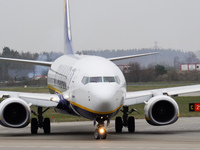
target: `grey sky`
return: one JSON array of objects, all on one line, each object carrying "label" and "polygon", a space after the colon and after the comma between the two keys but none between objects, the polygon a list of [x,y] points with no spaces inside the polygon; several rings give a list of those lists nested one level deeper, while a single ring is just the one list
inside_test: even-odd
[{"label": "grey sky", "polygon": [[[75,50],[81,50],[120,49],[145,48],[151,48],[154,46],[154,42],[157,41],[159,46],[163,48],[172,48],[187,51],[193,51],[200,50],[200,0],[70,0],[70,7],[72,23],[73,44]],[[44,51],[62,51],[63,47],[63,0],[0,0],[0,48],[7,46],[13,49],[21,51],[41,52]]]}]

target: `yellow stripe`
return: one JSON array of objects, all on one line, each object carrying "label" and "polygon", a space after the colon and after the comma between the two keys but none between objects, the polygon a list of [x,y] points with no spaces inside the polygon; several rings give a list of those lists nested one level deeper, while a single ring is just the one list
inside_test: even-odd
[{"label": "yellow stripe", "polygon": [[114,113],[115,112],[123,106],[123,104],[122,104],[117,108],[111,111],[107,112],[100,112],[92,110],[86,107],[80,105],[74,102],[70,101],[69,100],[70,103],[80,108],[93,113],[98,114],[102,114],[102,115]]},{"label": "yellow stripe", "polygon": [[50,89],[60,94],[61,94],[63,93],[59,90],[49,85],[48,84],[49,89]]}]

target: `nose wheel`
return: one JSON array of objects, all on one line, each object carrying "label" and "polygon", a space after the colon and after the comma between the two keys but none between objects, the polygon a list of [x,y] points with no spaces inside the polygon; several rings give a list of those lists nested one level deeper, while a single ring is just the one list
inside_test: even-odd
[{"label": "nose wheel", "polygon": [[107,132],[105,128],[103,127],[97,127],[99,128],[95,129],[94,133],[94,137],[96,140],[101,139],[106,139],[107,137]]},{"label": "nose wheel", "polygon": [[[107,132],[104,125],[104,121],[107,120],[102,117],[100,118],[98,118],[94,120],[94,126],[96,124],[96,120],[98,122],[97,129],[95,129],[94,134],[94,138],[97,140],[102,139],[106,139],[107,137]],[[107,127],[109,125],[109,121],[110,122],[108,118],[107,119],[108,123],[107,121]]]}]

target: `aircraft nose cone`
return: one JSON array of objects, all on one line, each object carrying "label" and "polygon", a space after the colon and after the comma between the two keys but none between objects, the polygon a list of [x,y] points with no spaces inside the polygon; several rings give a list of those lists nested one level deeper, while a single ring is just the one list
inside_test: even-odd
[{"label": "aircraft nose cone", "polygon": [[93,102],[93,107],[100,112],[110,112],[114,110],[120,106],[121,104],[122,95],[120,95],[118,89],[114,86],[103,85],[99,86],[95,86],[94,89],[93,87],[90,93],[91,97],[91,101]]},{"label": "aircraft nose cone", "polygon": [[99,99],[99,101],[104,102],[106,102],[110,100],[110,99],[114,99],[115,97],[115,93],[118,92],[114,89],[116,88],[113,88],[109,86],[110,87],[106,86],[100,86],[96,87],[93,87],[90,93],[91,93],[91,95],[97,99]]}]

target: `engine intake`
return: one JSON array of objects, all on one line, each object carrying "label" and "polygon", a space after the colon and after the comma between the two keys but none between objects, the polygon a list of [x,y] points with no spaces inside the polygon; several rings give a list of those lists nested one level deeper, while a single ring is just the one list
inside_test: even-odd
[{"label": "engine intake", "polygon": [[144,109],[145,113],[145,117],[147,121],[149,124],[158,126],[171,124],[177,121],[177,120],[179,116],[179,108],[175,100],[168,96],[162,95],[158,96],[156,96],[150,99],[147,104],[146,104]]},{"label": "engine intake", "polygon": [[31,116],[31,112],[30,108],[26,102],[21,99],[17,98],[9,98],[1,102],[0,107],[0,113],[1,121],[1,125],[8,127],[15,128],[21,128],[27,126],[29,124]]}]

